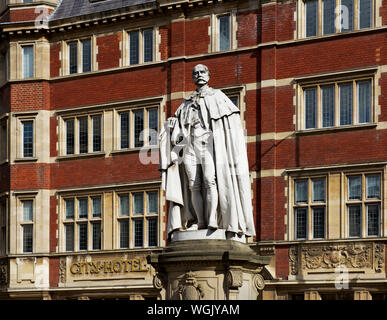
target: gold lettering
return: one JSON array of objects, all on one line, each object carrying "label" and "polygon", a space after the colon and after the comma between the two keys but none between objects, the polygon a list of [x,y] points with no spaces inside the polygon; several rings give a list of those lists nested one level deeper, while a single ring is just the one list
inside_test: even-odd
[{"label": "gold lettering", "polygon": [[132,262],[132,271],[139,271],[140,267],[140,263],[139,259],[133,259]]},{"label": "gold lettering", "polygon": [[113,264],[113,271],[116,273],[120,273],[121,271],[121,262],[119,261],[115,261]]},{"label": "gold lettering", "polygon": [[[80,264],[78,263],[73,263],[70,268],[70,272],[73,274],[77,274],[80,273]],[[75,272],[74,267],[77,267],[77,269]]]},{"label": "gold lettering", "polygon": [[90,267],[91,265],[90,273],[99,273],[99,269],[96,263],[94,262],[89,262]]},{"label": "gold lettering", "polygon": [[80,274],[82,274],[82,268],[84,265],[84,273],[87,274],[89,273],[88,264],[88,262],[82,262],[81,264],[80,262],[80,267],[81,271]]},{"label": "gold lettering", "polygon": [[140,269],[140,271],[147,271],[149,270],[149,266],[147,264],[146,260],[141,260]]},{"label": "gold lettering", "polygon": [[[113,262],[109,261],[110,262],[104,261],[104,273],[108,273],[107,269],[108,270],[109,269],[110,271],[108,272],[113,273],[112,267],[112,263]],[[108,268],[107,266],[108,264]]]}]

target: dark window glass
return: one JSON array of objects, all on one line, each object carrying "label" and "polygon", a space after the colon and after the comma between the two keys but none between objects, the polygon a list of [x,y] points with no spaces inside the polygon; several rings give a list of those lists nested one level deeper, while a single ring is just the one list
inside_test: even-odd
[{"label": "dark window glass", "polygon": [[304,90],[305,100],[305,129],[316,128],[316,118],[317,112],[316,114],[317,104],[317,88],[309,88]]},{"label": "dark window glass", "polygon": [[358,0],[359,2],[358,7],[359,5],[359,27],[360,29],[364,28],[368,28],[372,26],[372,0]]},{"label": "dark window glass", "polygon": [[69,44],[68,42],[69,58],[69,73],[72,74],[77,73],[78,71],[78,42],[70,42]]},{"label": "dark window glass", "polygon": [[26,121],[22,123],[23,125],[23,157],[32,157],[33,155],[33,121]]},{"label": "dark window glass", "polygon": [[149,109],[148,112],[148,117],[149,135],[149,145],[157,145],[158,141],[158,109],[156,108],[152,109]]},{"label": "dark window glass", "polygon": [[97,250],[101,249],[101,223],[99,222],[93,222],[92,225],[92,248],[93,250]]},{"label": "dark window glass", "polygon": [[335,12],[336,4],[336,0],[323,0],[323,34],[330,34],[335,33],[335,24],[336,16]]},{"label": "dark window glass", "polygon": [[102,141],[101,137],[102,135],[101,120],[101,116],[94,116],[92,117],[93,133],[93,152],[98,152],[102,150],[101,145],[101,141]]},{"label": "dark window glass", "polygon": [[125,220],[126,221],[121,221],[119,222],[120,230],[120,248],[129,248],[129,221]]},{"label": "dark window glass", "polygon": [[325,236],[325,208],[323,207],[314,207],[313,210],[313,238],[324,238]]},{"label": "dark window glass", "polygon": [[92,200],[92,216],[95,217],[101,217],[101,197],[93,197]]},{"label": "dark window glass", "polygon": [[308,181],[306,180],[299,180],[295,181],[295,202],[298,203],[304,203],[308,202]]},{"label": "dark window glass", "polygon": [[316,0],[305,1],[306,22],[306,37],[317,36],[318,28],[318,1]]},{"label": "dark window glass", "polygon": [[123,195],[121,195],[119,196],[120,202],[120,216],[129,216],[129,195],[127,194]]},{"label": "dark window glass", "polygon": [[350,205],[352,206],[348,206],[348,210],[349,228],[349,236],[352,237],[360,237],[361,235],[361,205]]},{"label": "dark window glass", "polygon": [[348,31],[353,30],[354,26],[354,0],[341,0],[341,30],[344,31]]},{"label": "dark window glass", "polygon": [[134,193],[133,196],[133,214],[137,214],[140,215],[144,214],[144,197],[143,193]]},{"label": "dark window glass", "polygon": [[149,192],[147,193],[148,197],[148,213],[157,213],[158,211],[158,192]]},{"label": "dark window glass", "polygon": [[30,46],[24,46],[22,47],[23,55],[23,78],[25,79],[34,77],[34,48],[31,44]]},{"label": "dark window glass", "polygon": [[25,253],[32,252],[33,250],[33,225],[24,225],[23,228],[23,252]]},{"label": "dark window glass", "polygon": [[143,245],[143,220],[141,219],[136,219],[133,221],[134,231],[134,246],[137,247],[142,247]]},{"label": "dark window glass", "polygon": [[138,31],[134,31],[129,33],[129,59],[130,64],[138,64],[139,62],[139,33]]},{"label": "dark window glass", "polygon": [[327,127],[334,126],[334,122],[335,96],[335,86],[333,85],[330,85],[326,86],[322,86],[321,88],[322,102],[322,125],[323,127]]},{"label": "dark window glass", "polygon": [[362,81],[357,83],[358,91],[358,119],[359,123],[366,123],[370,122],[371,118],[371,81],[367,80],[369,81]]},{"label": "dark window glass", "polygon": [[149,62],[153,61],[153,29],[148,29],[143,31],[143,46],[144,46],[143,50],[144,58],[144,62]]},{"label": "dark window glass", "polygon": [[230,17],[228,14],[227,16],[223,16],[219,17],[219,50],[221,51],[230,49],[230,44],[231,40],[230,33]]},{"label": "dark window glass", "polygon": [[149,218],[148,221],[148,246],[157,246],[157,233],[158,235],[157,228],[157,218]]},{"label": "dark window glass", "polygon": [[79,127],[79,153],[87,153],[88,151],[88,118],[86,117],[81,117],[83,118],[79,118],[79,123],[78,121]]},{"label": "dark window glass", "polygon": [[353,88],[352,83],[347,83],[345,84],[341,84],[339,85],[340,103],[340,125],[347,125],[352,124],[352,119],[353,97]]},{"label": "dark window glass", "polygon": [[88,198],[79,198],[78,201],[78,212],[79,218],[88,218]]},{"label": "dark window glass", "polygon": [[74,225],[72,224],[67,224],[65,225],[66,241],[66,251],[74,251]]},{"label": "dark window glass", "polygon": [[296,235],[296,239],[306,239],[307,237],[307,208],[296,208],[295,211],[295,217]]},{"label": "dark window glass", "polygon": [[65,202],[66,215],[66,219],[73,219],[74,217],[74,199],[66,199]]},{"label": "dark window glass", "polygon": [[348,179],[348,199],[351,200],[361,200],[362,196],[362,185],[361,176],[349,176]]},{"label": "dark window glass", "polygon": [[91,70],[91,40],[89,39],[85,40],[83,40],[81,41],[82,45],[82,71],[85,72],[90,72]]},{"label": "dark window glass", "polygon": [[367,226],[368,236],[378,236],[379,234],[379,205],[377,204],[371,204],[367,205]]},{"label": "dark window glass", "polygon": [[78,224],[79,230],[79,250],[87,250],[88,248],[88,223],[80,223]]},{"label": "dark window glass", "polygon": [[134,111],[134,143],[135,143],[134,147],[142,147],[143,145],[143,139],[142,135],[144,127],[144,111],[142,110],[138,110]]},{"label": "dark window glass", "polygon": [[65,121],[66,125],[66,154],[74,154],[74,119],[69,119]]},{"label": "dark window glass", "polygon": [[380,199],[380,175],[378,174],[375,174],[371,175],[367,175],[366,178],[366,191],[367,199]]},{"label": "dark window glass", "polygon": [[120,145],[121,149],[125,149],[129,148],[129,141],[130,143],[129,134],[129,125],[130,121],[129,112],[124,112],[120,114]]},{"label": "dark window glass", "polygon": [[313,188],[312,201],[317,202],[324,202],[325,200],[325,179],[313,179],[312,182]]}]

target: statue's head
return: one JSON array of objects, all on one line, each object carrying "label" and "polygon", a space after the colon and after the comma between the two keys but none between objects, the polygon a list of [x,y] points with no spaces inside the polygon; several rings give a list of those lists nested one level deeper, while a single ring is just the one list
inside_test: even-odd
[{"label": "statue's head", "polygon": [[207,84],[210,78],[210,73],[207,67],[208,66],[206,66],[202,64],[198,64],[193,68],[192,75],[194,82],[196,86],[201,87]]}]

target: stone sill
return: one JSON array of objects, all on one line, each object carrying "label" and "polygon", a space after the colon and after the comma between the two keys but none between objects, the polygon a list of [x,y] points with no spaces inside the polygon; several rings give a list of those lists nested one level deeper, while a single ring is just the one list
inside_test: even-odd
[{"label": "stone sill", "polygon": [[351,125],[339,126],[323,128],[301,130],[294,132],[298,135],[302,135],[330,133],[334,133],[344,131],[367,129],[377,128],[377,123],[368,123],[366,124],[359,124]]},{"label": "stone sill", "polygon": [[271,246],[290,245],[302,245],[325,244],[345,243],[358,242],[387,242],[387,237],[368,237],[366,238],[357,238],[327,239],[305,240],[284,240],[264,241],[260,241],[254,244],[254,245],[258,247],[263,246],[268,246],[273,245]]},{"label": "stone sill", "polygon": [[94,152],[96,153],[91,153],[79,154],[71,155],[59,156],[55,159],[58,161],[74,160],[78,160],[86,158],[100,157],[104,157],[105,156],[105,152]]},{"label": "stone sill", "polygon": [[14,159],[14,162],[37,162],[38,160],[38,158],[34,157],[31,157],[27,158],[18,158]]},{"label": "stone sill", "polygon": [[144,149],[144,152],[154,151],[155,150],[159,150],[159,146],[142,146],[144,147],[139,147],[126,149],[120,150],[114,150],[109,153],[111,154],[109,155],[114,156],[122,154],[126,154],[137,153],[141,152],[142,149]]}]

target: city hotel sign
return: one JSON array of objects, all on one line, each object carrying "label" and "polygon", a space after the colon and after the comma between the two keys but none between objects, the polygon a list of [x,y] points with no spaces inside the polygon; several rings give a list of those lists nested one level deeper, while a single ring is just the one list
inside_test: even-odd
[{"label": "city hotel sign", "polygon": [[71,274],[75,276],[78,275],[109,274],[120,274],[132,272],[145,272],[149,271],[149,266],[144,258],[134,258],[130,259],[120,259],[122,260],[115,259],[111,260],[91,261],[80,261],[74,262],[69,265],[69,270]]}]

